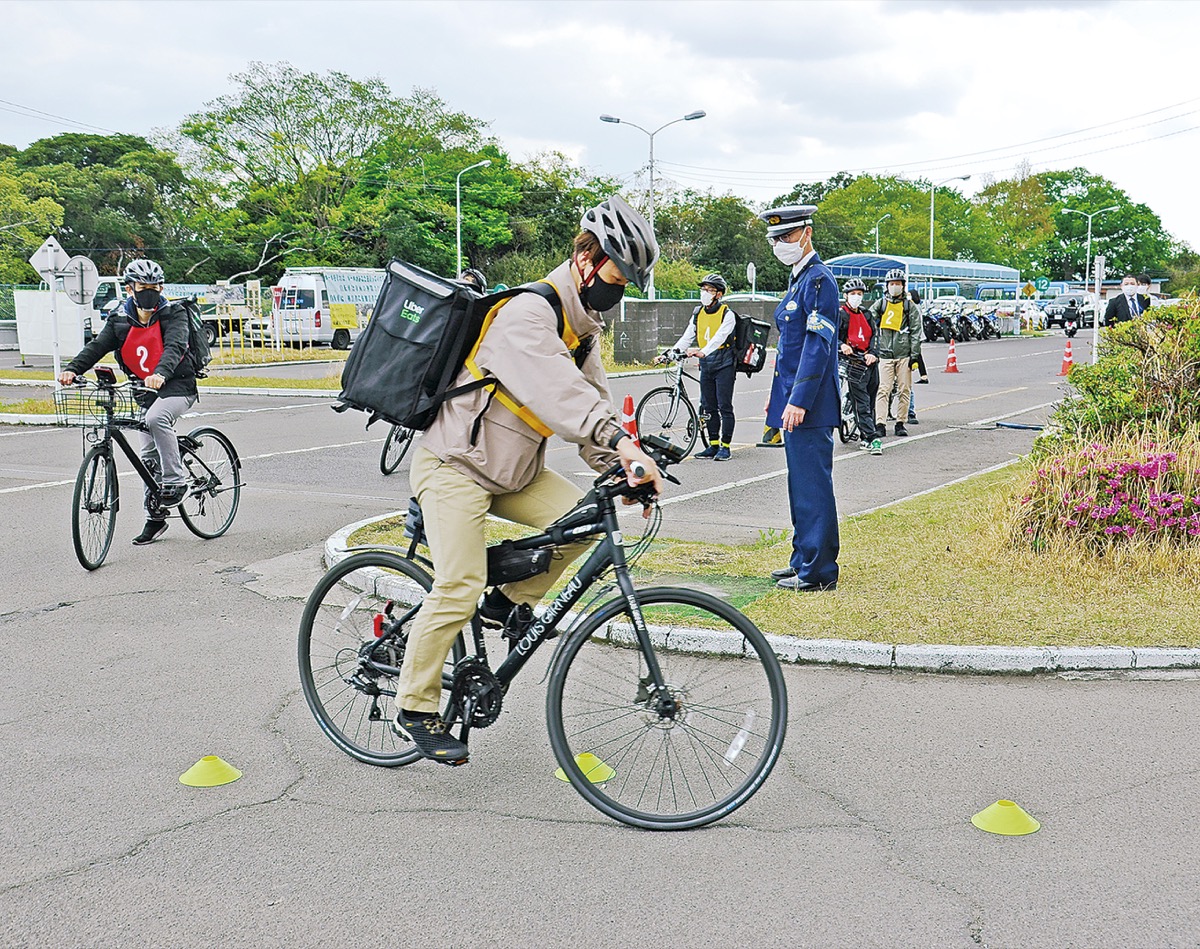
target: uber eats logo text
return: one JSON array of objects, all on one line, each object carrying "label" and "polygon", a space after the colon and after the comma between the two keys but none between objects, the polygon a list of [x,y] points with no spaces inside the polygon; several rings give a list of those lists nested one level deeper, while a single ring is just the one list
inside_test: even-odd
[{"label": "uber eats logo text", "polygon": [[403,303],[400,315],[401,317],[414,323],[419,323],[425,308],[407,298]]}]

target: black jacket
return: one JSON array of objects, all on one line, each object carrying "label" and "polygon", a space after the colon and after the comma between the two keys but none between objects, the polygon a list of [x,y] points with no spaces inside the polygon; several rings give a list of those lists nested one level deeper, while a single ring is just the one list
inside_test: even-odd
[{"label": "black jacket", "polygon": [[[1109,326],[1134,319],[1130,308],[1129,300],[1124,293],[1119,293],[1108,300],[1104,316],[1105,325]],[[1144,306],[1140,312],[1146,311]]]},{"label": "black jacket", "polygon": [[[879,321],[871,308],[867,307],[860,311],[870,327],[871,335],[868,348],[865,352],[878,357]],[[847,343],[851,314],[847,304],[843,303],[839,310],[838,342],[839,346]],[[841,353],[839,348],[839,358]]]},{"label": "black jacket", "polygon": [[[151,404],[156,397],[197,396],[196,378],[187,351],[189,335],[188,313],[182,304],[175,302],[164,302],[153,314],[147,325],[160,324],[163,343],[163,353],[153,372],[167,380],[156,393],[139,394],[138,401],[145,406]],[[109,315],[102,331],[69,362],[65,369],[79,376],[91,368],[107,353],[114,353],[119,366],[131,378],[137,378],[123,362],[121,349],[132,327],[139,324],[131,300]]]}]

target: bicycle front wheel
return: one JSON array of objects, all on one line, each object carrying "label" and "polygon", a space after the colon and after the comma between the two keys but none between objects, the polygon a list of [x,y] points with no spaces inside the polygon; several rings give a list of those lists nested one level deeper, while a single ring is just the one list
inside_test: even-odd
[{"label": "bicycle front wheel", "polygon": [[749,800],[767,778],[779,756],[785,734],[787,710],[786,689],[778,660],[759,628],[732,606],[699,591],[666,587],[637,590],[637,600],[650,633],[652,657],[660,668],[666,690],[657,690],[624,598],[611,601],[584,619],[563,644],[550,674],[547,701],[548,726],[554,754],[575,789],[592,805],[618,822],[658,830],[694,828],[721,819]]},{"label": "bicycle front wheel", "polygon": [[635,418],[639,434],[653,434],[668,440],[685,455],[691,453],[699,434],[699,419],[695,408],[687,397],[674,387],[661,387],[650,390],[642,399],[635,410]]},{"label": "bicycle front wheel", "polygon": [[[323,732],[340,750],[365,763],[386,767],[407,765],[420,757],[414,746],[391,732],[397,682],[413,620],[432,583],[429,574],[413,562],[388,551],[372,550],[352,555],[331,568],[312,591],[302,616],[298,644],[299,670],[305,699]],[[442,708],[448,704],[453,665],[466,654],[461,633],[455,638],[443,677]]]},{"label": "bicycle front wheel", "polygon": [[393,425],[386,438],[380,455],[380,469],[383,475],[389,475],[395,471],[405,456],[414,438],[414,430],[401,426]]},{"label": "bicycle front wheel", "polygon": [[224,434],[213,428],[199,428],[179,439],[181,458],[187,471],[187,494],[179,509],[182,520],[193,533],[209,540],[223,535],[231,525],[237,512],[240,496],[240,462],[234,446]]},{"label": "bicycle front wheel", "polygon": [[72,528],[73,543],[77,558],[83,567],[90,571],[101,566],[111,546],[118,506],[118,485],[115,462],[109,450],[102,446],[94,446],[86,453],[77,476],[73,495]]}]

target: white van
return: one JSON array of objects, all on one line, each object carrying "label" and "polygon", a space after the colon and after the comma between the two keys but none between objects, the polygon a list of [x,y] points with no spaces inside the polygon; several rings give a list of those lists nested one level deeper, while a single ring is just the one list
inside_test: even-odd
[{"label": "white van", "polygon": [[[269,334],[282,344],[301,345],[327,344],[336,349],[347,349],[365,326],[370,317],[384,281],[385,270],[376,268],[287,268],[272,292],[272,311]],[[252,335],[260,335],[263,327],[252,327]]]}]

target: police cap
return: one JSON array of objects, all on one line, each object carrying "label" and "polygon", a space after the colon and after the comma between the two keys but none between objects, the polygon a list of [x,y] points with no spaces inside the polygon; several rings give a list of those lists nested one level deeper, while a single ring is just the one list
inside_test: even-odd
[{"label": "police cap", "polygon": [[767,234],[768,238],[780,237],[798,228],[811,225],[813,216],[817,209],[815,205],[794,205],[778,207],[766,210],[758,215],[767,225]]}]

